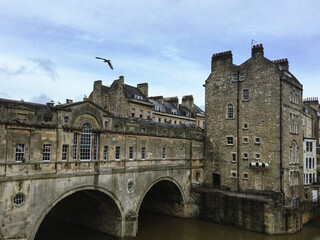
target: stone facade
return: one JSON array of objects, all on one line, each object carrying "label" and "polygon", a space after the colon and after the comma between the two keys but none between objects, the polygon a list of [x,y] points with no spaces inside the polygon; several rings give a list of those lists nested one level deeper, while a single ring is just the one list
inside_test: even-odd
[{"label": "stone facade", "polygon": [[[69,208],[76,209],[78,203],[83,209],[74,211],[73,222],[97,229],[119,237],[135,236],[138,230],[138,216],[141,205],[146,195],[156,186],[172,191],[171,195],[167,193],[167,199],[154,199],[153,203],[161,207],[161,212],[183,217],[197,216],[198,209],[197,197],[190,192],[191,185],[203,183],[203,132],[199,127],[192,125],[188,126],[159,123],[144,119],[117,117],[89,100],[74,103],[70,101],[65,104],[55,106],[51,103],[45,105],[0,99],[0,143],[0,190],[1,198],[0,205],[1,239],[33,239],[41,223],[53,209],[61,207],[60,203],[69,204],[76,195],[77,203]],[[105,208],[90,209],[92,201]],[[54,217],[62,217],[60,213]]]},{"label": "stone facade", "polygon": [[302,158],[303,154],[302,147],[301,115],[302,109],[302,86],[296,78],[289,72],[288,61],[284,59],[273,62],[264,57],[264,50],[262,45],[255,45],[252,49],[252,57],[239,66],[234,65],[231,51],[213,55],[211,73],[205,83],[206,97],[206,120],[205,139],[206,145],[205,182],[210,185],[222,185],[232,190],[243,191],[263,191],[280,192],[288,203],[294,198],[302,199],[303,191],[303,185]]},{"label": "stone facade", "polygon": [[102,85],[102,81],[95,81],[92,93],[90,94],[89,99],[103,108],[111,112],[117,116],[141,118],[151,120],[162,123],[168,123],[176,125],[187,124],[194,124],[203,129],[204,127],[204,111],[199,108],[194,102],[193,95],[183,96],[181,105],[179,101],[178,97],[171,97],[165,98],[162,96],[158,96],[152,97],[148,96],[148,83],[143,83],[137,84],[137,87],[131,86],[124,83],[124,77],[120,75],[119,79],[114,81],[109,87]]}]

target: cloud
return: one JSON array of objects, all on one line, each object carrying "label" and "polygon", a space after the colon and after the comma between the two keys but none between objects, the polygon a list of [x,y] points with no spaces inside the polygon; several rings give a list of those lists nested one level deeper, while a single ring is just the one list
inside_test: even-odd
[{"label": "cloud", "polygon": [[54,81],[55,81],[58,74],[57,74],[55,65],[50,59],[32,58],[33,59],[29,59],[37,64],[37,67],[42,70]]},{"label": "cloud", "polygon": [[2,64],[0,67],[0,73],[7,75],[18,75],[22,74],[27,73],[27,70],[25,66],[23,65],[18,68],[13,70],[9,69],[9,68],[6,64]]},{"label": "cloud", "polygon": [[10,98],[10,97],[7,93],[3,92],[0,92],[0,97],[5,98]]},{"label": "cloud", "polygon": [[30,100],[30,102],[40,103],[44,104],[51,101],[51,99],[46,95],[42,93],[43,94],[41,94],[38,96],[33,96]]}]

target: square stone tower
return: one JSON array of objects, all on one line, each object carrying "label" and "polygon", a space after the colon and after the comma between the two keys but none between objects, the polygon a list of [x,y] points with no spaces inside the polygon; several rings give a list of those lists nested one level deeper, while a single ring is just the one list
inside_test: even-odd
[{"label": "square stone tower", "polygon": [[296,78],[290,73],[287,59],[271,61],[264,57],[264,47],[260,44],[253,46],[251,58],[238,66],[233,64],[233,59],[231,51],[214,54],[212,58],[211,73],[205,83],[206,113],[205,120],[206,124],[205,165],[205,180],[206,184],[237,191],[270,192],[281,193],[288,202],[294,199],[302,197],[303,187],[302,158],[303,154],[302,133],[300,126],[302,105],[302,86]]}]

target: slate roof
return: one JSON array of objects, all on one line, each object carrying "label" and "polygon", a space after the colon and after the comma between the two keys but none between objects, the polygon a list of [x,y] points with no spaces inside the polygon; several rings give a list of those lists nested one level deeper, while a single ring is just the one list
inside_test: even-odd
[{"label": "slate roof", "polygon": [[124,90],[126,94],[126,97],[129,98],[134,98],[135,95],[143,97],[143,101],[148,101],[145,99],[147,99],[145,95],[143,94],[142,93],[138,88],[125,84],[124,85]]},{"label": "slate roof", "polygon": [[195,104],[194,105],[194,112],[197,113],[204,114],[204,111],[199,107]]},{"label": "slate roof", "polygon": [[54,108],[52,108],[45,104],[41,104],[28,102],[15,100],[6,99],[0,98],[0,105],[3,106],[15,106],[22,105],[28,107],[37,111],[46,111],[50,112],[54,110]]}]

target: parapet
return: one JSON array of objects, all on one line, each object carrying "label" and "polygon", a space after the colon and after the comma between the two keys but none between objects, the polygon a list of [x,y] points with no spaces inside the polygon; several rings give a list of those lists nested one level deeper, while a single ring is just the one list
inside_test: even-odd
[{"label": "parapet", "polygon": [[307,104],[308,105],[313,105],[317,106],[319,105],[319,101],[318,97],[311,97],[303,99],[303,103]]},{"label": "parapet", "polygon": [[282,67],[283,70],[289,71],[289,63],[287,58],[282,59],[275,60],[272,62]]},{"label": "parapet", "polygon": [[233,61],[232,52],[230,51],[225,51],[227,52],[222,52],[214,54],[213,53],[212,60],[211,71],[213,71],[214,67],[219,63],[231,63],[231,65]]},{"label": "parapet", "polygon": [[258,45],[253,45],[252,50],[252,58],[255,57],[259,57],[257,56],[264,57],[264,49],[262,44],[256,44]]}]

